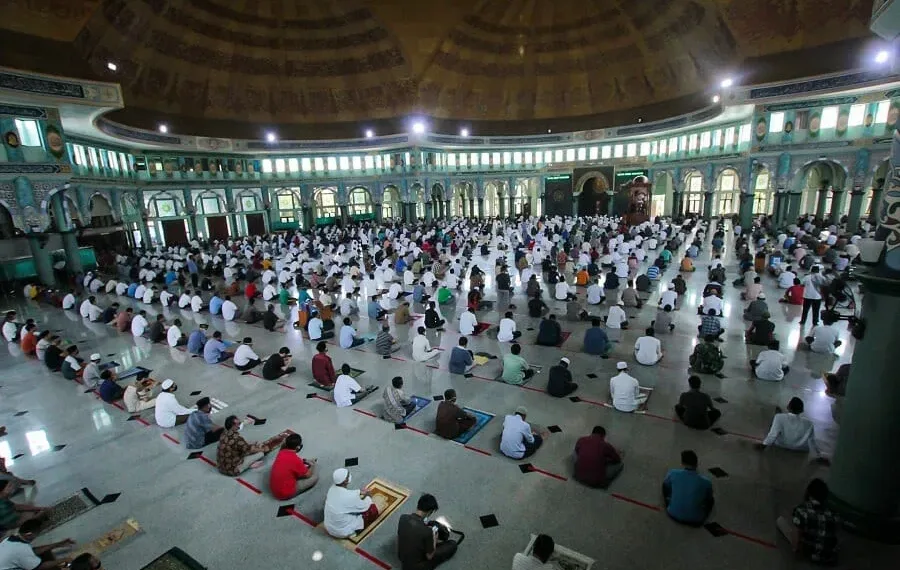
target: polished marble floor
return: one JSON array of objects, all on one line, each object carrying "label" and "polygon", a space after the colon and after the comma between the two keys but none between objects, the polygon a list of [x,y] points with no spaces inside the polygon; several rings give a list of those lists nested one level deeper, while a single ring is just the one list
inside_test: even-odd
[{"label": "polished marble floor", "polygon": [[[637,366],[632,357],[633,342],[655,313],[656,292],[642,310],[629,309],[633,324],[607,361],[580,353],[584,324],[563,321],[563,329],[573,333],[561,349],[534,346],[536,324],[524,314],[525,303],[517,286],[517,324],[523,332],[523,357],[545,368],[525,389],[491,381],[500,369],[497,360],[476,369],[472,378],[448,374],[447,358],[459,335],[454,311],[444,308],[448,331],[429,336],[445,352],[429,365],[411,362],[408,327],[394,331],[405,347],[390,361],[375,354],[371,344],[352,350],[329,347],[336,365],[346,362],[364,371],[359,383],[383,386],[395,375],[404,376],[407,393],[430,398],[453,386],[462,404],[497,415],[466,447],[431,435],[437,403],[433,401],[401,430],[378,418],[382,404],[379,393],[346,410],[311,396],[309,361],[315,349],[295,330],[269,334],[261,328],[166,308],[167,320],[180,317],[187,332],[201,320],[234,341],[252,335],[257,352],[265,356],[286,345],[292,349],[299,371],[275,383],[222,366],[91,323],[72,313],[7,298],[4,304],[79,343],[83,357],[95,351],[127,368],[137,364],[151,369],[154,379],[175,378],[181,403],[190,405],[201,396],[212,396],[228,405],[213,417],[220,424],[229,413],[267,418],[266,425],[248,427],[242,434],[249,440],[261,440],[289,428],[304,435],[304,457],[316,457],[326,477],[315,489],[295,500],[297,516],[276,517],[280,504],[267,492],[267,468],[246,473],[239,482],[221,475],[203,460],[191,460],[180,441],[182,428],[161,430],[147,411],[139,422],[22,355],[13,344],[0,357],[0,415],[10,434],[0,440],[0,452],[16,475],[40,481],[30,499],[45,506],[86,487],[98,497],[121,492],[117,501],[100,506],[48,534],[47,539],[68,536],[85,543],[130,517],[140,522],[145,533],[104,556],[104,568],[136,570],[175,545],[211,569],[314,567],[333,569],[399,567],[395,541],[398,513],[412,511],[418,494],[432,492],[441,504],[439,514],[468,537],[448,568],[506,568],[535,532],[549,533],[561,544],[596,560],[595,568],[801,568],[776,533],[774,520],[799,502],[808,479],[829,474],[802,454],[773,450],[761,455],[751,448],[766,433],[774,409],[796,394],[804,399],[825,453],[831,453],[838,429],[819,374],[851,358],[854,342],[842,325],[843,344],[836,358],[795,350],[800,339],[799,308],[776,303],[779,293],[771,279],[764,281],[770,307],[792,369],[781,384],[751,381],[747,361],[756,350],[744,344],[739,289],[726,285],[723,349],[728,357],[724,380],[704,375],[704,390],[725,400],[721,425],[729,435],[693,431],[672,420],[672,406],[687,386],[688,355],[696,342],[697,308],[710,253],[703,251],[698,272],[687,277],[690,289],[677,316],[675,333],[661,336],[665,357],[658,367]],[[321,521],[329,472],[356,456],[355,485],[379,477],[411,490],[411,499],[352,552],[309,524]],[[660,484],[668,468],[677,467],[681,449],[695,449],[704,471],[719,466],[728,476],[714,479],[716,506],[711,519],[732,532],[722,537],[671,523],[660,509]],[[607,427],[609,440],[625,453],[626,470],[606,492],[585,488],[571,478],[573,444],[596,424]],[[530,461],[539,471],[524,473],[498,451],[502,417],[523,404],[533,424],[560,427]],[[622,414],[603,406],[617,360],[633,362],[632,374],[655,387],[646,415]],[[851,538],[846,543],[842,568],[886,568],[897,560],[897,550]],[[581,402],[553,399],[543,392],[548,367],[564,355],[570,358]],[[470,349],[503,355],[510,347],[488,334],[470,339]],[[479,517],[495,514],[500,526],[483,529]],[[363,333],[376,329],[364,316],[357,325]],[[481,321],[498,322],[495,312],[479,316]],[[662,284],[674,277],[675,267],[664,273]],[[204,455],[215,460],[215,448],[209,447]],[[728,281],[737,278],[732,264]],[[100,296],[103,307],[112,299]]]}]

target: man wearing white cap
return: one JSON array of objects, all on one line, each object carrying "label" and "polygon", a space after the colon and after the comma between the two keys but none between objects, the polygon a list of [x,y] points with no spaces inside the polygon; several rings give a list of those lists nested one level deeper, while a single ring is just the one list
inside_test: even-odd
[{"label": "man wearing white cap", "polygon": [[366,490],[352,490],[348,488],[352,478],[348,468],[338,468],[333,473],[333,484],[327,492],[324,511],[324,525],[329,535],[336,538],[347,538],[364,529],[375,521],[380,513]]},{"label": "man wearing white cap", "polygon": [[541,435],[533,431],[531,427],[525,420],[527,416],[527,408],[519,406],[512,415],[507,415],[504,419],[500,448],[501,452],[508,457],[518,460],[528,457],[534,454],[543,442]]},{"label": "man wearing white cap", "polygon": [[90,356],[90,362],[85,367],[82,378],[86,387],[90,389],[96,389],[99,385],[101,381],[100,375],[101,371],[99,365],[101,360],[101,356],[99,353],[95,353]]},{"label": "man wearing white cap", "polygon": [[165,379],[161,386],[161,391],[156,400],[155,415],[156,424],[164,428],[169,428],[179,425],[184,424],[193,410],[182,406],[177,400],[174,394],[178,387],[172,379]]},{"label": "man wearing white cap", "polygon": [[549,370],[549,374],[547,390],[550,395],[556,397],[566,397],[578,388],[578,384],[572,381],[572,375],[569,369],[570,361],[566,356],[560,359],[559,364],[552,366]]},{"label": "man wearing white cap", "polygon": [[618,375],[614,376],[610,379],[610,396],[614,408],[619,411],[626,412],[634,412],[641,404],[645,403],[647,399],[647,395],[641,393],[638,381],[627,373],[628,365],[624,360],[617,363]]},{"label": "man wearing white cap", "polygon": [[667,290],[660,294],[658,306],[663,307],[669,305],[675,309],[677,301],[678,296],[676,291],[674,290],[675,286],[674,283],[669,283]]}]

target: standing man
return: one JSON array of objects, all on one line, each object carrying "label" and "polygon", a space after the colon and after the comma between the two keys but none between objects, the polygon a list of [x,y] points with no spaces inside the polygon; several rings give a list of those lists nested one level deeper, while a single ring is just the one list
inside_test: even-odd
[{"label": "standing man", "polygon": [[825,278],[821,275],[819,266],[813,266],[809,275],[802,281],[803,289],[803,303],[802,314],[800,324],[805,325],[809,311],[812,309],[812,313],[813,327],[819,324],[819,316],[822,298],[822,289],[825,283]]}]

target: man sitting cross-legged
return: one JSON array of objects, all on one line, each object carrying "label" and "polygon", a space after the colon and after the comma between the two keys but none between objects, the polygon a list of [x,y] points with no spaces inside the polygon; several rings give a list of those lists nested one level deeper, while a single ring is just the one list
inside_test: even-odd
[{"label": "man sitting cross-legged", "polygon": [[264,379],[269,380],[275,380],[287,374],[292,373],[297,369],[291,365],[292,356],[288,347],[281,347],[277,353],[273,354],[268,358],[263,366],[262,374]]},{"label": "man sitting cross-legged", "polygon": [[303,459],[299,454],[303,447],[302,437],[298,434],[293,433],[288,435],[276,457],[272,466],[269,479],[269,486],[273,496],[279,500],[288,500],[313,488],[318,482],[318,467],[316,459]]},{"label": "man sitting cross-legged", "polygon": [[339,468],[334,471],[332,476],[333,484],[329,489],[326,496],[324,511],[324,526],[328,534],[335,538],[348,538],[372,524],[378,518],[379,510],[369,495],[368,490],[352,490],[348,488],[351,481],[351,474],[347,468]]},{"label": "man sitting cross-legged", "polygon": [[190,415],[186,424],[184,435],[185,445],[187,449],[200,449],[212,443],[218,442],[222,435],[224,428],[213,423],[210,417],[212,409],[211,401],[209,397],[203,397],[196,402],[197,411]]},{"label": "man sitting cross-legged", "polygon": [[515,409],[515,414],[507,415],[504,420],[500,448],[501,452],[508,457],[518,460],[529,457],[539,449],[543,442],[542,436],[534,431],[525,420],[527,416],[527,408],[520,406]]},{"label": "man sitting cross-legged", "polygon": [[721,411],[715,408],[709,395],[700,391],[702,381],[697,375],[691,375],[688,380],[690,390],[681,394],[679,401],[675,408],[676,416],[689,427],[701,430],[709,429],[721,416]]},{"label": "man sitting cross-legged", "polygon": [[474,416],[463,411],[457,404],[457,395],[455,389],[447,389],[444,393],[444,400],[439,404],[437,412],[435,433],[438,435],[447,439],[454,439],[470,429],[475,425],[477,420]]},{"label": "man sitting cross-legged", "polygon": [[623,464],[621,454],[610,444],[606,440],[606,430],[601,426],[595,426],[590,435],[579,438],[576,443],[574,452],[575,456],[575,465],[574,476],[576,480],[590,487],[606,489],[609,485],[623,470]]}]

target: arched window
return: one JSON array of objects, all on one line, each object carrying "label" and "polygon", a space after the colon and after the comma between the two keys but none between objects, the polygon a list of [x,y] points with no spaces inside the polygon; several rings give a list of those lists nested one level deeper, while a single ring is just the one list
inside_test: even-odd
[{"label": "arched window", "polygon": [[336,192],[331,188],[323,188],[316,191],[314,196],[317,212],[316,218],[337,218],[337,199]]},{"label": "arched window", "polygon": [[685,209],[684,214],[700,214],[702,209],[703,199],[702,177],[699,172],[693,171],[687,177],[685,181],[685,195],[684,199]]},{"label": "arched window", "polygon": [[280,223],[292,223],[296,222],[296,211],[302,208],[301,201],[297,194],[297,191],[293,189],[279,189],[275,195],[275,205],[277,209]]},{"label": "arched window", "polygon": [[717,182],[717,207],[714,211],[714,215],[723,216],[731,215],[737,212],[737,207],[738,203],[737,194],[739,191],[737,173],[731,169],[723,171],[720,175]]},{"label": "arched window", "polygon": [[367,189],[362,187],[352,189],[349,195],[349,212],[350,216],[356,216],[372,214],[373,210],[371,195]]},{"label": "arched window", "polygon": [[221,198],[218,194],[211,192],[207,192],[200,195],[197,199],[195,205],[197,214],[206,215],[217,215],[225,213],[225,208]]},{"label": "arched window", "polygon": [[93,227],[110,227],[115,225],[115,223],[110,205],[106,198],[99,194],[95,194],[91,199],[91,218],[90,225]]},{"label": "arched window", "polygon": [[259,197],[255,192],[248,190],[244,190],[235,197],[235,207],[237,212],[251,212],[261,210],[263,209]]},{"label": "arched window", "polygon": [[152,217],[174,217],[180,215],[180,203],[173,195],[166,193],[160,193],[151,198],[148,205]]},{"label": "arched window", "polygon": [[426,211],[425,207],[424,188],[419,184],[415,184],[409,189],[415,205],[415,214],[417,219],[424,220]]},{"label": "arched window", "polygon": [[770,178],[768,170],[763,170],[758,173],[754,190],[754,198],[753,215],[770,214],[773,212],[774,202],[770,188]]},{"label": "arched window", "polygon": [[495,217],[499,215],[499,191],[498,184],[493,182],[485,184],[484,211],[483,213],[484,217]]},{"label": "arched window", "polygon": [[401,206],[399,190],[394,185],[385,187],[382,199],[382,218],[384,219],[401,218]]}]

